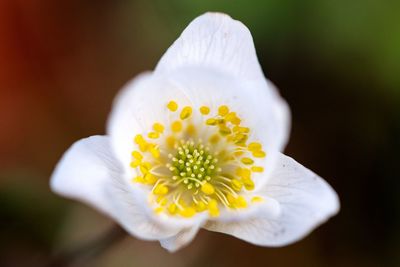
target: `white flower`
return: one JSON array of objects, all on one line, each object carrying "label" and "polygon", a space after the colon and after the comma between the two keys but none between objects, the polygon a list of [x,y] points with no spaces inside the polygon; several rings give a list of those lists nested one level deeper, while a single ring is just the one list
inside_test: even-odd
[{"label": "white flower", "polygon": [[177,250],[192,240],[200,228],[226,233],[254,244],[265,246],[282,246],[301,239],[317,226],[339,211],[338,196],[324,180],[289,157],[281,153],[288,139],[290,118],[288,106],[271,83],[264,76],[257,59],[251,35],[244,25],[223,14],[208,13],[195,19],[163,56],[154,71],[142,74],[127,85],[117,97],[108,124],[106,136],[93,136],[76,142],[65,154],[57,166],[51,179],[51,186],[54,191],[64,196],[80,200],[99,209],[117,221],[131,234],[139,238],[149,240],[159,240],[162,246],[171,251]]}]

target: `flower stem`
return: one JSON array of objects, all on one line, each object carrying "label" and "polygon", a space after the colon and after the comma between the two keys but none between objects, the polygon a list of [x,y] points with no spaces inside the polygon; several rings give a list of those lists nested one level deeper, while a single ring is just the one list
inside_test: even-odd
[{"label": "flower stem", "polygon": [[65,267],[73,265],[77,267],[76,263],[83,264],[105,251],[113,245],[127,236],[127,232],[118,225],[115,225],[105,233],[99,237],[87,242],[76,248],[66,251],[60,253],[53,258],[45,267]]}]

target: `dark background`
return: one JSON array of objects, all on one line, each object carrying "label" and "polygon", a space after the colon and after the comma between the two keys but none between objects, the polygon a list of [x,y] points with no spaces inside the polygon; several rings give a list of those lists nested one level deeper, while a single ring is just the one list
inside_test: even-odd
[{"label": "dark background", "polygon": [[246,24],[252,32],[260,61],[266,76],[278,86],[282,95],[290,104],[293,116],[292,134],[286,153],[324,177],[337,191],[341,199],[342,210],[339,214],[302,241],[280,249],[256,247],[226,235],[202,231],[188,247],[175,254],[169,254],[156,243],[127,238],[83,266],[289,266],[400,266],[400,184],[398,172],[400,147],[400,1],[356,0],[349,1],[307,0],[230,0],[144,0],[138,1],[0,0],[0,266],[38,266],[48,260],[54,252],[76,246],[109,228],[112,222],[97,212],[79,203],[61,198],[50,192],[48,182],[53,168],[63,153],[74,141],[87,136],[104,133],[105,124],[113,98],[123,84],[142,71],[153,69],[159,58],[191,20],[206,11],[223,11]]}]

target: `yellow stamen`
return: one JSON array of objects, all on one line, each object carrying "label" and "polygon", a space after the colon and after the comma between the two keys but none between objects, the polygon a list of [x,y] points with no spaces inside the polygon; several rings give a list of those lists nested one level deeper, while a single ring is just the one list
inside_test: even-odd
[{"label": "yellow stamen", "polygon": [[163,125],[159,123],[155,123],[154,125],[153,123],[153,130],[159,133],[163,133],[164,130],[164,126]]},{"label": "yellow stamen", "polygon": [[219,107],[218,110],[218,114],[222,116],[224,116],[228,114],[229,112],[229,108],[225,105],[223,105]]},{"label": "yellow stamen", "polygon": [[234,132],[241,133],[249,133],[250,131],[251,130],[247,127],[234,126],[233,129]]},{"label": "yellow stamen", "polygon": [[202,185],[201,189],[202,191],[202,192],[208,195],[210,195],[214,194],[215,190],[215,188],[210,183],[206,182]]},{"label": "yellow stamen", "polygon": [[134,151],[133,150],[132,155],[135,159],[139,160],[143,159],[143,155],[139,152],[138,151]]},{"label": "yellow stamen", "polygon": [[200,106],[200,110],[201,114],[206,115],[208,115],[210,111],[210,108],[206,106],[202,106],[201,108]]},{"label": "yellow stamen", "polygon": [[152,139],[156,139],[160,137],[160,136],[159,132],[150,132],[149,134],[148,132],[148,137]]},{"label": "yellow stamen", "polygon": [[167,136],[166,142],[169,148],[172,149],[174,146],[176,141],[175,137],[171,136],[169,136],[168,138]]},{"label": "yellow stamen", "polygon": [[191,136],[193,136],[196,132],[196,127],[192,124],[190,124],[186,129],[186,133]]},{"label": "yellow stamen", "polygon": [[216,217],[219,216],[219,212],[218,205],[217,201],[215,199],[211,199],[208,204],[208,209],[209,213],[212,217]]},{"label": "yellow stamen", "polygon": [[252,196],[251,202],[254,203],[259,203],[264,201],[265,200],[261,197],[259,196],[254,196],[253,198]]},{"label": "yellow stamen", "polygon": [[160,157],[160,153],[159,149],[155,148],[156,147],[151,147],[149,150],[152,155],[154,158],[158,158]]},{"label": "yellow stamen", "polygon": [[246,158],[242,158],[241,161],[243,163],[247,165],[250,165],[254,163],[254,160],[250,159],[252,158],[244,157]]},{"label": "yellow stamen", "polygon": [[198,203],[196,205],[196,210],[199,212],[201,212],[207,209],[207,208],[206,204],[202,201],[198,201]]},{"label": "yellow stamen", "polygon": [[218,122],[217,120],[213,118],[210,118],[206,120],[206,124],[212,126],[216,125]]},{"label": "yellow stamen", "polygon": [[181,121],[182,120],[189,118],[192,113],[192,108],[188,106],[187,106],[183,108],[180,114]]},{"label": "yellow stamen", "polygon": [[168,207],[167,209],[169,213],[173,215],[174,213],[175,215],[177,211],[177,207],[176,204],[172,203],[168,206]]},{"label": "yellow stamen", "polygon": [[176,121],[171,124],[171,128],[173,132],[178,132],[182,130],[182,123],[180,121]]},{"label": "yellow stamen", "polygon": [[250,191],[254,189],[255,187],[254,182],[250,179],[242,179],[245,188]]},{"label": "yellow stamen", "polygon": [[178,106],[178,104],[174,101],[170,101],[167,105],[167,107],[170,111],[175,112],[177,110]]},{"label": "yellow stamen", "polygon": [[249,169],[243,168],[237,168],[236,170],[236,174],[242,178],[243,179],[250,179],[251,175],[251,171]]},{"label": "yellow stamen", "polygon": [[210,143],[216,144],[220,139],[220,136],[217,134],[212,135],[209,139]]},{"label": "yellow stamen", "polygon": [[196,210],[192,207],[187,207],[182,210],[180,210],[179,214],[182,216],[187,218],[192,217],[196,214]]},{"label": "yellow stamen", "polygon": [[136,144],[140,144],[144,142],[145,142],[145,141],[142,135],[139,134],[135,136],[134,141]]},{"label": "yellow stamen", "polygon": [[256,172],[263,172],[264,170],[264,168],[260,166],[252,166],[251,169],[251,171]]},{"label": "yellow stamen", "polygon": [[239,192],[242,188],[243,187],[243,183],[240,181],[236,179],[232,179],[231,182],[232,187],[235,191]]},{"label": "yellow stamen", "polygon": [[247,203],[246,199],[242,196],[239,196],[236,200],[236,206],[239,208],[245,208],[247,207]]},{"label": "yellow stamen", "polygon": [[231,129],[225,125],[220,125],[219,128],[220,128],[219,131],[223,136],[224,134],[224,136],[229,134],[231,133]]},{"label": "yellow stamen", "polygon": [[157,180],[157,178],[153,175],[150,173],[146,173],[144,177],[144,181],[149,184],[154,184]]},{"label": "yellow stamen", "polygon": [[263,151],[259,150],[257,151],[253,151],[252,155],[257,158],[264,158],[266,155],[267,154]]},{"label": "yellow stamen", "polygon": [[154,189],[154,191],[153,189],[154,194],[159,195],[166,195],[169,191],[168,187],[164,186],[166,185],[158,184]]},{"label": "yellow stamen", "polygon": [[130,165],[133,169],[134,168],[138,167],[141,163],[141,161],[139,160],[135,160],[131,162]]},{"label": "yellow stamen", "polygon": [[248,145],[248,149],[251,151],[256,151],[262,149],[262,145],[261,144],[256,142],[253,142]]},{"label": "yellow stamen", "polygon": [[161,214],[159,213],[163,212],[164,208],[162,207],[158,207],[154,209],[154,212],[157,214]]}]

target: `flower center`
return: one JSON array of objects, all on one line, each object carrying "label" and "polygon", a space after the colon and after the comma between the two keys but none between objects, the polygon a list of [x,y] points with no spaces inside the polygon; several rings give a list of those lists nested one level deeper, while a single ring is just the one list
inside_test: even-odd
[{"label": "flower center", "polygon": [[210,181],[217,171],[222,171],[217,166],[218,159],[210,153],[210,149],[202,144],[196,144],[192,141],[183,142],[177,149],[176,155],[169,154],[171,162],[166,165],[169,169],[171,171],[172,179],[180,183],[182,183],[190,190],[195,190],[208,181]]},{"label": "flower center", "polygon": [[218,216],[222,207],[232,211],[248,207],[249,196],[251,196],[251,202],[258,202],[261,198],[248,193],[254,189],[253,174],[263,172],[263,168],[255,164],[267,155],[259,142],[248,142],[250,131],[248,127],[241,126],[242,121],[236,113],[229,110],[229,106],[221,105],[215,115],[210,115],[211,109],[205,105],[198,109],[198,113],[193,112],[193,107],[185,106],[178,112],[178,104],[172,100],[165,106],[173,119],[168,128],[158,121],[154,123],[146,138],[141,134],[135,135],[134,142],[137,149],[132,152],[132,158],[131,167],[135,169],[137,174],[133,181],[150,189],[149,200],[156,213],[185,217],[191,217],[198,213],[207,212],[212,216]]}]

